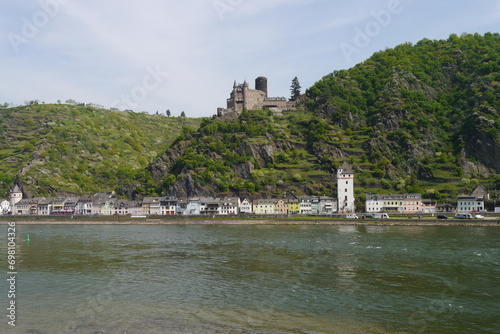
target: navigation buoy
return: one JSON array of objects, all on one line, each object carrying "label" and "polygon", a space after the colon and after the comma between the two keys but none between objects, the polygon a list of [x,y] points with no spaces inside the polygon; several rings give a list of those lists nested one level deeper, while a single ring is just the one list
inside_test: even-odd
[{"label": "navigation buoy", "polygon": [[30,237],[28,233],[26,236],[26,242],[29,243],[30,241]]}]

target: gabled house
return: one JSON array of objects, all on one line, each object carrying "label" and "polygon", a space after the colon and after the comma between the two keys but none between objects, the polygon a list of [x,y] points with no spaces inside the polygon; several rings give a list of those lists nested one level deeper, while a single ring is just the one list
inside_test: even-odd
[{"label": "gabled house", "polygon": [[29,214],[32,215],[39,215],[39,203],[46,199],[42,197],[35,197],[30,199],[30,210]]},{"label": "gabled house", "polygon": [[273,212],[277,215],[288,215],[288,203],[286,199],[277,199],[275,202],[275,212]]},{"label": "gabled house", "polygon": [[38,207],[38,215],[45,216],[52,215],[52,207],[53,209],[52,201],[55,199],[51,198],[46,198],[39,202]]},{"label": "gabled house", "polygon": [[490,198],[489,194],[486,188],[482,185],[478,185],[471,194],[471,196],[473,196],[477,198],[478,199],[480,199],[488,201]]},{"label": "gabled house", "polygon": [[253,206],[252,202],[245,198],[241,202],[239,210],[240,213],[250,214],[253,213]]},{"label": "gabled house", "polygon": [[188,202],[187,198],[181,198],[177,200],[176,211],[177,215],[182,215],[186,214],[187,206]]},{"label": "gabled house", "polygon": [[311,214],[312,212],[312,197],[303,196],[305,197],[299,197],[300,205],[300,214]]},{"label": "gabled house", "polygon": [[101,215],[108,216],[112,216],[115,212],[115,202],[118,200],[114,198],[107,198],[109,199],[104,199],[104,200],[101,204]]},{"label": "gabled house", "polygon": [[186,209],[184,212],[185,215],[200,215],[201,209],[201,204],[199,196],[194,198],[189,198],[187,201]]},{"label": "gabled house", "polygon": [[285,195],[285,198],[288,204],[288,213],[293,215],[296,214],[300,214],[300,201],[293,191],[289,192]]}]

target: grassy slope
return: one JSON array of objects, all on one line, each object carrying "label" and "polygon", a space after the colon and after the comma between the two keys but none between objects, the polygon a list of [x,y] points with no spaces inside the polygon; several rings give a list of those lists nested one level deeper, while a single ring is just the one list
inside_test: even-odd
[{"label": "grassy slope", "polygon": [[27,192],[33,195],[45,195],[60,192],[87,194],[102,191],[109,191],[128,183],[160,153],[164,151],[181,132],[183,127],[197,128],[202,120],[178,117],[170,118],[146,114],[101,110],[95,110],[91,108],[65,105],[33,105],[0,110],[0,197],[5,195],[14,180],[18,179]]}]

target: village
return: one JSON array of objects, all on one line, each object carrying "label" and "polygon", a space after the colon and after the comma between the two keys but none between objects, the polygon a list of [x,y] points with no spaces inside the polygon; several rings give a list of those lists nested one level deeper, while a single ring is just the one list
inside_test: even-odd
[{"label": "village", "polygon": [[[92,195],[75,197],[62,195],[55,198],[41,197],[23,198],[23,193],[19,186],[15,185],[10,191],[8,199],[0,199],[0,215],[27,216],[72,216],[76,215],[89,216],[130,216],[134,217],[149,216],[169,216],[182,215],[186,216],[273,215],[312,215],[325,216],[337,214],[345,214],[349,218],[358,218],[354,213],[362,210],[356,210],[354,194],[354,174],[351,167],[345,164],[337,170],[337,197],[325,196],[297,196],[292,192],[284,194],[283,198],[265,199],[256,199],[233,197],[226,197],[220,198],[206,197],[177,198],[172,196],[156,197],[146,197],[141,201],[124,200],[116,197],[114,192],[100,193]],[[485,212],[485,201],[489,200],[489,195],[484,186],[480,185],[469,195],[460,195],[457,199],[457,205],[449,204],[439,204],[435,201],[422,198],[421,194],[367,194],[363,212],[368,215],[380,213],[409,214],[431,214],[478,213]]]}]

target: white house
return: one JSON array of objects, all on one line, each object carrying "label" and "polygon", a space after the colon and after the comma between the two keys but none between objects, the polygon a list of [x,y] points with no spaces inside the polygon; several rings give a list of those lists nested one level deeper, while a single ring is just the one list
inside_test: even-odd
[{"label": "white house", "polygon": [[51,215],[52,213],[52,202],[53,198],[46,198],[39,202],[38,207],[38,215],[45,216]]},{"label": "white house", "polygon": [[11,206],[10,202],[4,199],[1,199],[0,202],[0,215],[6,215],[10,213],[11,211]]},{"label": "white house", "polygon": [[185,198],[180,198],[177,200],[176,209],[176,214],[178,215],[182,215],[187,214],[186,212],[187,208],[188,200]]},{"label": "white house", "polygon": [[477,212],[484,211],[484,200],[481,198],[477,198],[474,196],[459,195],[458,198],[457,208],[457,212],[461,213],[470,212]]},{"label": "white house", "polygon": [[186,208],[184,212],[185,215],[200,215],[201,209],[201,205],[200,198],[189,198],[187,203]]},{"label": "white house", "polygon": [[225,215],[236,215],[239,213],[239,209],[241,204],[241,202],[240,198],[236,197],[225,197],[220,203],[219,210],[218,214]]},{"label": "white house", "polygon": [[365,208],[367,213],[378,213],[383,211],[383,206],[384,202],[382,196],[383,195],[373,194],[367,194],[365,204],[366,208]]},{"label": "white house", "polygon": [[92,214],[92,210],[93,202],[91,196],[86,196],[88,197],[81,197],[78,201],[76,205],[75,212],[78,215],[90,215]]},{"label": "white house", "polygon": [[30,213],[31,201],[28,199],[23,199],[19,201],[12,207],[12,214],[15,215],[29,215]]},{"label": "white house", "polygon": [[312,212],[312,197],[301,197],[299,198],[300,204],[300,214],[311,214]]},{"label": "white house", "polygon": [[240,209],[240,213],[244,213],[248,214],[253,213],[253,207],[252,202],[245,198],[242,202],[241,200]]}]

